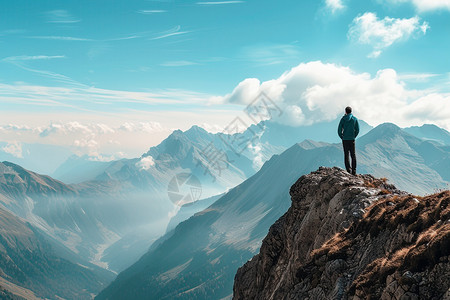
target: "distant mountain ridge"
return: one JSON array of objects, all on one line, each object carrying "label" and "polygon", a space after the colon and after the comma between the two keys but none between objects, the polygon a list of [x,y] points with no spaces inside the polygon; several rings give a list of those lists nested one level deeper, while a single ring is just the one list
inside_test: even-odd
[{"label": "distant mountain ridge", "polygon": [[431,124],[425,124],[421,126],[414,126],[406,128],[403,130],[410,134],[422,139],[436,141],[445,145],[450,145],[450,133],[446,130],[435,125]]}]

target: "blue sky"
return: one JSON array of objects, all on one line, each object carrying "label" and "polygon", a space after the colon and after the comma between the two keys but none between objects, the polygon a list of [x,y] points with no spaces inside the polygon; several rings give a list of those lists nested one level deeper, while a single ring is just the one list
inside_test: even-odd
[{"label": "blue sky", "polygon": [[[0,27],[1,31],[1,57],[34,56],[47,56],[53,58],[22,62],[26,67],[62,74],[80,83],[101,88],[131,90],[175,88],[217,94],[227,93],[244,78],[255,77],[265,80],[272,79],[301,62],[315,60],[340,63],[356,70],[373,73],[382,68],[393,68],[406,73],[422,72],[442,74],[450,70],[450,59],[446,59],[450,49],[449,29],[450,21],[448,10],[420,12],[410,3],[392,4],[387,1],[342,1],[346,8],[332,14],[323,1],[227,1],[214,5],[210,2],[180,1],[19,1],[2,4]],[[385,50],[376,60],[367,58],[368,46],[356,44],[347,38],[349,26],[354,18],[367,12],[374,12],[378,17],[407,18],[418,16],[431,27],[425,35],[400,41]],[[57,84],[50,79],[3,62],[0,75],[3,82],[21,81],[40,84]]]},{"label": "blue sky", "polygon": [[[257,92],[298,84],[281,78],[285,73],[295,73],[292,68],[306,64],[301,82],[309,81],[321,67],[308,62],[318,61],[332,68],[328,72],[342,68],[349,74],[375,81],[381,70],[395,70],[395,76],[390,78],[396,83],[388,93],[397,101],[404,102],[400,125],[433,122],[432,111],[422,118],[415,111],[428,104],[423,98],[433,96],[441,106],[448,102],[450,89],[450,0],[378,0],[270,1],[266,0],[220,1],[131,0],[123,1],[29,1],[3,1],[0,13],[0,103],[4,125],[13,122],[22,124],[16,126],[48,126],[49,122],[76,122],[91,124],[99,117],[106,125],[119,127],[126,122],[159,122],[168,130],[204,122],[216,127],[225,125],[228,119],[243,109],[246,100],[237,100],[233,93],[241,86],[247,96]],[[305,113],[317,111],[308,99],[299,104],[285,94],[274,92],[273,97],[303,115],[292,123],[299,124],[305,119]],[[448,129],[450,125],[445,114],[438,117],[435,123]],[[363,112],[369,122],[376,123],[377,116],[368,112]],[[319,82],[311,79],[311,85],[295,95],[303,95]],[[279,86],[270,85],[272,80],[278,80]],[[367,92],[360,95],[373,100]],[[260,81],[248,84],[252,78]],[[334,78],[325,85],[330,87]],[[13,139],[11,135],[2,139]]]}]

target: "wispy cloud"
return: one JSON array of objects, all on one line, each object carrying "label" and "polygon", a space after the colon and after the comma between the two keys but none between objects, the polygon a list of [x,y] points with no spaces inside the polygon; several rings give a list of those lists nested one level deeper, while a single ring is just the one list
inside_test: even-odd
[{"label": "wispy cloud", "polygon": [[418,11],[423,12],[439,10],[449,10],[450,12],[450,0],[398,0],[386,0],[387,2],[394,3],[405,3],[407,2],[413,4]]},{"label": "wispy cloud", "polygon": [[156,36],[152,38],[151,39],[151,40],[155,40],[162,39],[174,36],[186,34],[190,32],[191,31],[181,31],[181,26],[177,26],[167,31],[162,32],[160,33]]},{"label": "wispy cloud", "polygon": [[268,65],[273,65],[291,61],[296,60],[300,57],[300,51],[297,45],[289,44],[275,44],[273,45],[256,45],[244,47],[242,50],[242,59],[249,61],[261,66]]},{"label": "wispy cloud", "polygon": [[63,55],[50,56],[46,55],[36,55],[32,56],[26,55],[22,55],[20,56],[12,56],[4,58],[3,61],[8,62],[27,61],[38,60],[42,60],[61,59],[66,57]]},{"label": "wispy cloud", "polygon": [[67,84],[80,86],[81,84],[78,82],[65,75],[46,70],[36,69],[29,66],[29,62],[43,60],[63,59],[67,57],[63,55],[47,56],[49,55],[36,55],[32,56],[26,55],[20,56],[14,56],[5,58],[1,60],[1,61],[15,65],[17,67],[29,72],[37,74],[44,77],[49,78],[58,82]]},{"label": "wispy cloud", "polygon": [[434,78],[442,75],[437,74],[429,73],[428,73],[409,73],[405,74],[399,74],[398,78],[401,80],[412,81],[416,81],[421,82],[429,80],[430,78]]},{"label": "wispy cloud", "polygon": [[243,3],[246,1],[209,1],[207,2],[197,2],[198,5],[218,5],[235,4]]},{"label": "wispy cloud", "polygon": [[86,86],[76,82],[62,75],[50,73],[41,75],[46,76],[54,76],[56,81],[64,81],[72,86],[64,87],[39,86],[22,84],[9,85],[0,83],[0,103],[9,106],[21,106],[25,105],[30,108],[48,106],[56,110],[63,110],[87,112],[121,111],[126,110],[136,105],[152,107],[156,105],[176,106],[181,104],[202,105],[207,105],[210,95],[183,90],[172,90],[142,91],[142,92],[118,90],[103,89]]},{"label": "wispy cloud", "polygon": [[154,14],[165,13],[168,11],[164,10],[139,10],[138,13],[143,14],[149,15]]},{"label": "wispy cloud", "polygon": [[342,1],[343,0],[325,0],[325,5],[327,9],[331,11],[331,13],[335,14],[336,13],[339,11],[343,10],[345,7]]},{"label": "wispy cloud", "polygon": [[30,36],[26,38],[37,39],[51,40],[66,41],[71,41],[92,42],[107,42],[118,41],[135,39],[139,38],[143,38],[143,35],[139,34],[129,34],[131,35],[120,37],[115,38],[99,39],[95,39],[79,37],[63,36]]},{"label": "wispy cloud", "polygon": [[95,41],[92,39],[85,38],[66,36],[31,36],[27,38],[38,39],[52,40],[71,41]]},{"label": "wispy cloud", "polygon": [[74,17],[66,10],[54,10],[46,12],[47,20],[47,22],[52,23],[61,23],[65,24],[76,23],[80,22],[81,20]]},{"label": "wispy cloud", "polygon": [[182,60],[180,61],[171,61],[165,62],[159,65],[169,67],[179,67],[186,66],[197,65],[198,63],[190,61]]},{"label": "wispy cloud", "polygon": [[387,17],[379,20],[375,13],[368,12],[355,18],[350,27],[348,34],[348,38],[353,40],[361,44],[365,44],[373,47],[373,51],[367,56],[371,58],[375,58],[379,56],[384,49],[399,41],[406,40],[415,35],[425,35],[429,27],[427,22],[420,23],[420,18],[417,16],[407,19],[399,19]]},{"label": "wispy cloud", "polygon": [[0,36],[12,35],[21,34],[26,32],[26,30],[22,29],[7,29],[9,30],[4,30],[0,31]]}]

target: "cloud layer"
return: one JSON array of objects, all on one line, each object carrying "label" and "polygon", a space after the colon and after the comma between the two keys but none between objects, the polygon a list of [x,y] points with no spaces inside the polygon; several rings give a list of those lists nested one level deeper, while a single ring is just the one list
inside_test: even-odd
[{"label": "cloud layer", "polygon": [[358,73],[347,67],[315,61],[301,64],[287,72],[277,79],[262,82],[254,78],[245,79],[229,94],[223,97],[216,97],[211,101],[247,105],[263,92],[283,110],[283,115],[275,121],[294,126],[304,125],[333,120],[343,113],[344,108],[348,105],[353,107],[356,115],[374,126],[384,122],[392,122],[402,126],[420,125],[426,123],[432,123],[450,130],[450,94],[434,92],[426,90],[413,90],[407,89],[394,69],[379,70],[375,76],[365,73]]},{"label": "cloud layer", "polygon": [[101,123],[83,123],[76,121],[70,122],[53,122],[46,126],[34,126],[10,124],[0,126],[0,140],[7,140],[20,139],[22,142],[17,141],[11,142],[4,146],[1,150],[17,157],[22,157],[22,151],[21,142],[57,145],[66,147],[79,155],[88,155],[97,160],[110,160],[129,156],[130,147],[135,147],[140,144],[136,142],[139,141],[144,144],[139,153],[133,152],[139,155],[151,146],[151,137],[162,134],[166,136],[169,130],[164,128],[159,122],[126,122],[116,126],[113,126]]},{"label": "cloud layer", "polygon": [[450,0],[389,0],[390,2],[397,3],[403,3],[408,2],[414,5],[418,11],[423,12],[438,10],[449,10],[450,12]]},{"label": "cloud layer", "polygon": [[375,13],[368,12],[355,18],[350,26],[348,34],[349,39],[361,44],[369,45],[374,49],[368,56],[374,58],[379,56],[384,49],[399,41],[406,40],[413,36],[418,36],[426,33],[429,27],[427,22],[420,23],[420,18],[416,16],[408,19],[399,19],[387,17],[379,20]]}]

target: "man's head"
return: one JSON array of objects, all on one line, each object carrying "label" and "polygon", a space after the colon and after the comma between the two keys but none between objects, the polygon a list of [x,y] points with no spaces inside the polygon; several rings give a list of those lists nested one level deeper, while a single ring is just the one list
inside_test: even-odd
[{"label": "man's head", "polygon": [[352,112],[352,108],[348,106],[348,107],[345,108],[346,115],[347,114],[353,113]]}]

